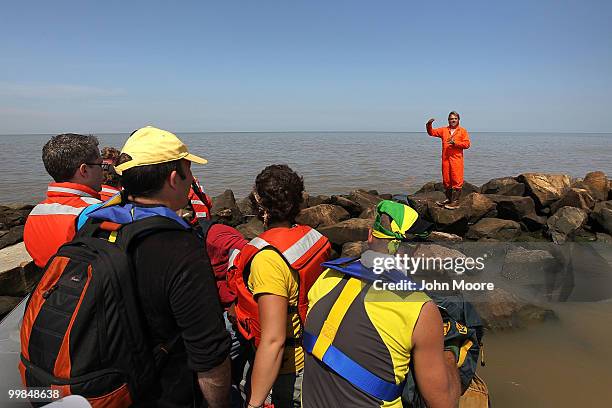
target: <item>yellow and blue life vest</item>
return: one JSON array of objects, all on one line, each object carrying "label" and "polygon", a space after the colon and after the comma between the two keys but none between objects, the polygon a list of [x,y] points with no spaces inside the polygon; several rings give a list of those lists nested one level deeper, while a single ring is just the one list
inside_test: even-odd
[{"label": "yellow and blue life vest", "polygon": [[[372,283],[380,279],[394,282],[409,281],[405,274],[396,270],[390,270],[378,275],[362,264],[358,258],[343,258],[322,264],[327,268],[309,292],[310,306],[304,336],[304,347],[307,353],[337,375],[362,392],[364,397],[377,406],[401,406],[401,399],[410,360],[411,336],[422,307],[430,299],[423,292],[391,292],[374,290]],[[307,366],[304,390],[311,385]],[[317,376],[318,365],[312,365],[311,375]],[[321,371],[321,375],[330,375]]]}]

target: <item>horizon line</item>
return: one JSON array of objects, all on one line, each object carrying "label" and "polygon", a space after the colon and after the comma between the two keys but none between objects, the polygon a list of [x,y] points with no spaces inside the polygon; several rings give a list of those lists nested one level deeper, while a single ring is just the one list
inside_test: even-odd
[{"label": "horizon line", "polygon": [[[301,133],[426,133],[426,130],[410,131],[397,131],[375,130],[365,130],[361,131],[351,130],[294,130],[272,131],[238,131],[232,130],[210,131],[182,131],[172,131],[173,133],[180,134],[216,133]],[[547,131],[515,130],[511,131],[505,130],[475,130],[468,133],[548,133],[571,134],[612,134],[612,132],[592,131],[559,131],[553,130]],[[41,135],[56,135],[62,133],[52,132],[35,132],[31,133],[0,133],[0,136],[18,136]],[[113,134],[129,134],[129,132],[109,131],[100,131],[90,132],[82,132],[82,134],[98,135]],[[62,132],[65,133],[73,133],[71,132]]]}]

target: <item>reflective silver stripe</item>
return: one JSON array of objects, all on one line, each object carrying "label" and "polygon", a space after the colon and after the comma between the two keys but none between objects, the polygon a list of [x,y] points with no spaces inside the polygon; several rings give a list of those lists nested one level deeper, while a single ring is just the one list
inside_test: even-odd
[{"label": "reflective silver stripe", "polygon": [[97,198],[89,197],[81,197],[81,200],[86,203],[90,205],[93,204],[101,203],[101,200],[95,199]]},{"label": "reflective silver stripe", "polygon": [[234,263],[235,259],[240,252],[240,250],[235,248],[231,251],[228,262],[228,269],[234,266]]},{"label": "reflective silver stripe", "polygon": [[204,205],[204,203],[200,200],[191,200],[191,204],[200,205]]},{"label": "reflective silver stripe", "polygon": [[207,213],[205,212],[196,212],[195,215],[197,218],[205,218],[207,217]]},{"label": "reflective silver stripe", "polygon": [[56,203],[50,203],[48,204],[40,204],[36,205],[30,213],[30,215],[79,215],[85,207],[78,208],[67,205],[64,205]]},{"label": "reflective silver stripe", "polygon": [[65,187],[49,186],[48,191],[58,192],[62,192],[75,194],[79,196],[86,197],[92,197],[91,195],[85,192],[75,189],[67,188]]},{"label": "reflective silver stripe", "polygon": [[109,188],[103,187],[101,191],[109,193],[116,193],[120,190],[117,190]]},{"label": "reflective silver stripe", "polygon": [[312,229],[299,240],[289,248],[283,252],[283,255],[291,265],[295,262],[305,254],[322,236],[319,232],[314,229]]},{"label": "reflective silver stripe", "polygon": [[265,247],[270,246],[270,244],[266,241],[258,237],[254,237],[249,243],[250,245],[254,246],[258,249],[261,249]]}]

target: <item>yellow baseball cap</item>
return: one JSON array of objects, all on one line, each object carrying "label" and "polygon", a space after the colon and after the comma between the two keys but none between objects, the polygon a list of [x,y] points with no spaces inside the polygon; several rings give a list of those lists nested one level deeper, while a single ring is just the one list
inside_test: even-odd
[{"label": "yellow baseball cap", "polygon": [[195,163],[203,164],[208,163],[206,159],[197,156],[189,153],[187,147],[177,136],[170,132],[150,126],[147,126],[137,130],[129,137],[122,149],[120,153],[126,153],[133,159],[119,165],[115,166],[115,170],[119,175],[125,170],[138,166],[158,164],[181,159],[185,159]]}]

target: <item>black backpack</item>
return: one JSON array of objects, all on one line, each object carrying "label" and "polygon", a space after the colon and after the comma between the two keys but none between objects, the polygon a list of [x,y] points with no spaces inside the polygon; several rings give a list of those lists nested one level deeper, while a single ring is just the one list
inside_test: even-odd
[{"label": "black backpack", "polygon": [[[444,344],[460,344],[459,376],[463,394],[467,389],[475,375],[482,349],[482,340],[484,336],[484,327],[479,315],[471,303],[465,300],[461,293],[445,296],[432,293],[427,293],[436,304],[442,316],[444,327]],[[426,404],[418,389],[414,376],[413,360],[410,366],[402,396],[402,403],[405,408],[425,408]],[[485,364],[481,358],[481,366]]]},{"label": "black backpack", "polygon": [[135,239],[163,230],[186,230],[177,222],[163,216],[154,216],[123,225],[90,219],[71,242],[64,244],[46,265],[44,274],[28,300],[21,330],[21,356],[20,371],[25,387],[49,387],[60,390],[61,395],[77,394],[86,398],[95,406],[125,407],[147,400],[155,389],[158,369],[168,351],[181,337],[177,336],[167,344],[150,345],[134,281],[130,248]]}]

